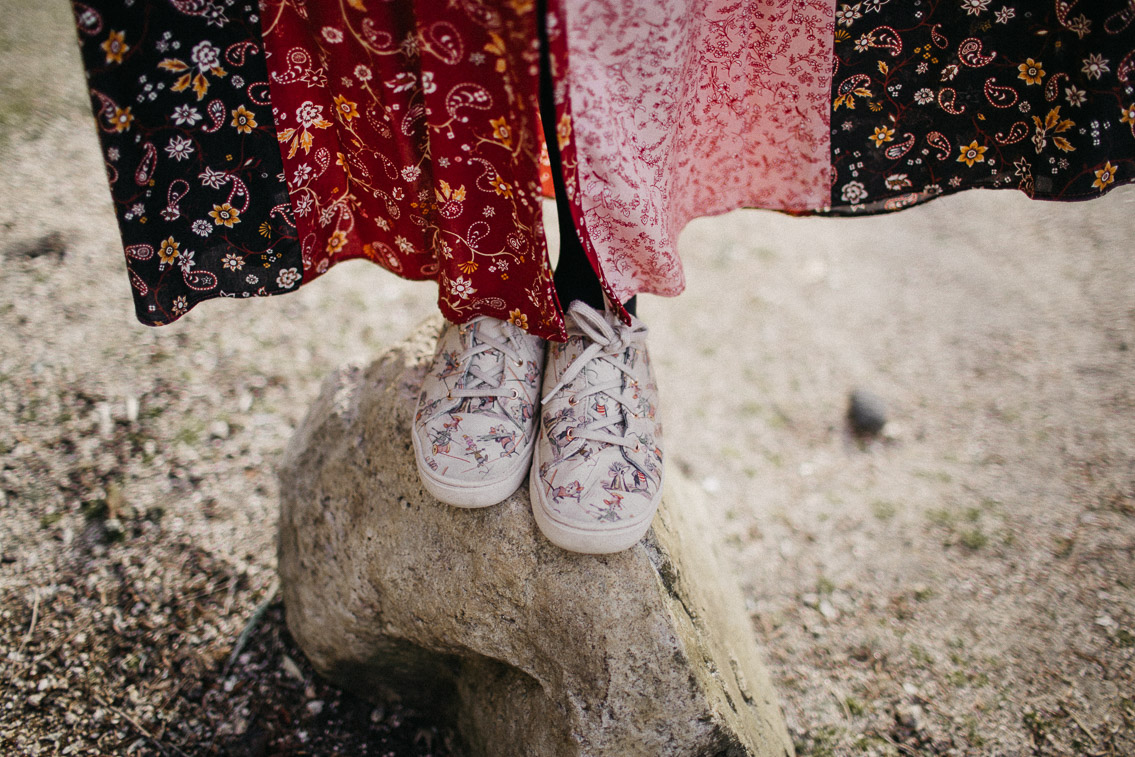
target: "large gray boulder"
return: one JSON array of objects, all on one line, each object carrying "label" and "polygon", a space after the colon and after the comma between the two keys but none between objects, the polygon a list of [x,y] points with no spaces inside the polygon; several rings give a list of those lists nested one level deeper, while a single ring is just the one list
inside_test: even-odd
[{"label": "large gray boulder", "polygon": [[435,501],[418,482],[409,432],[418,385],[433,349],[440,321],[431,321],[367,368],[345,367],[331,375],[291,443],[281,466],[282,506],[279,529],[279,567],[289,629],[317,669],[341,686],[376,700],[398,699],[415,707],[434,710],[456,724],[471,754],[552,756],[787,755],[793,749],[735,584],[715,558],[702,501],[672,469],[662,507],[648,536],[631,550],[604,558],[562,552],[540,535],[530,511],[526,484],[503,504],[480,510],[459,510]]}]

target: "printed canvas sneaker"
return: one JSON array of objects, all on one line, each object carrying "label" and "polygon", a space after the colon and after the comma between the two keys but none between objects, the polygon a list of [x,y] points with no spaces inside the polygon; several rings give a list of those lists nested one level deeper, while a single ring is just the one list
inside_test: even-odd
[{"label": "printed canvas sneaker", "polygon": [[648,328],[635,318],[630,326],[621,323],[613,313],[602,314],[577,300],[568,310],[568,342],[549,344],[545,370],[541,428],[537,439],[529,485],[535,520],[547,538],[562,549],[589,554],[606,554],[630,548],[647,532],[660,501],[662,478],[661,423],[656,417],[659,396],[644,343]]},{"label": "printed canvas sneaker", "polygon": [[519,487],[528,471],[535,437],[535,411],[538,403],[545,340],[528,334],[512,324],[490,317],[481,317],[461,326],[448,323],[440,335],[436,355],[423,381],[412,431],[416,462],[424,486],[435,498],[454,506],[472,508],[488,506],[501,502]]}]

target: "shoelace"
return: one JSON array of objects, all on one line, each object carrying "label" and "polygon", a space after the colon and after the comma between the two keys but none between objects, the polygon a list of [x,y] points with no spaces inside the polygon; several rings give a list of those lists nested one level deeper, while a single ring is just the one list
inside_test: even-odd
[{"label": "shoelace", "polygon": [[[621,323],[613,325],[606,316],[576,301],[570,308],[568,314],[591,343],[570,364],[558,384],[543,396],[543,403],[547,402],[584,371],[592,361],[601,361],[629,378],[629,388],[635,387],[640,379],[625,361],[628,348],[645,340],[648,330],[640,321],[629,327]],[[575,404],[584,397],[601,393],[622,408],[622,412],[607,413],[604,417],[593,419],[588,424],[567,429],[569,444],[561,452],[566,458],[581,448],[585,440],[589,440],[627,447],[637,447],[638,439],[627,434],[626,412],[633,410],[635,398],[627,395],[622,376],[616,375],[609,380],[591,385],[576,393],[571,401]]]},{"label": "shoelace", "polygon": [[[519,397],[516,390],[502,387],[506,359],[512,359],[519,367],[524,361],[516,341],[516,334],[503,320],[497,334],[491,333],[494,319],[483,315],[457,327],[467,347],[456,356],[456,362],[463,372],[462,388],[452,390],[448,396],[456,404],[460,399],[478,397]],[[472,363],[474,357],[489,352],[499,353],[499,358],[494,360],[491,373],[487,373]],[[452,409],[453,405],[442,405],[430,418],[442,415]]]}]

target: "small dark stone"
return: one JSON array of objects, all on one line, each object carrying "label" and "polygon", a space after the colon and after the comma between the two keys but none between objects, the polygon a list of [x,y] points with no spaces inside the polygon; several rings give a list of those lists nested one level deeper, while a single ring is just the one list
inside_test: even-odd
[{"label": "small dark stone", "polygon": [[33,259],[45,256],[52,256],[61,261],[66,254],[66,240],[61,232],[55,231],[34,239],[15,243],[8,247],[5,253],[8,258],[21,257]]},{"label": "small dark stone", "polygon": [[885,404],[880,397],[868,391],[856,389],[850,395],[847,416],[852,430],[855,434],[863,436],[872,436],[878,434],[883,428],[887,421]]}]

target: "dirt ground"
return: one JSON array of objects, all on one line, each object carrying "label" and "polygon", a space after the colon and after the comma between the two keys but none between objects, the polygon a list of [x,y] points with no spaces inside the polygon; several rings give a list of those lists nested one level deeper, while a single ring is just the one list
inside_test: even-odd
[{"label": "dirt ground", "polygon": [[[669,466],[700,483],[716,507],[712,521],[743,590],[801,755],[1135,755],[1135,189],[1125,188],[1086,205],[1033,204],[1012,192],[973,192],[887,217],[847,220],[794,219],[752,210],[694,223],[681,240],[690,288],[678,299],[642,298],[662,383]],[[298,293],[257,301],[205,303],[177,324],[150,330],[136,323],[65,3],[0,0],[0,253],[0,680],[0,754],[305,754],[444,755],[453,752],[446,729],[393,706],[377,708],[337,692],[316,678],[284,630],[274,582],[275,462],[327,371],[345,361],[369,361],[433,310],[432,286],[406,283],[362,262],[345,264]],[[859,387],[884,400],[889,421],[880,439],[852,438],[845,422],[848,393]]]}]

